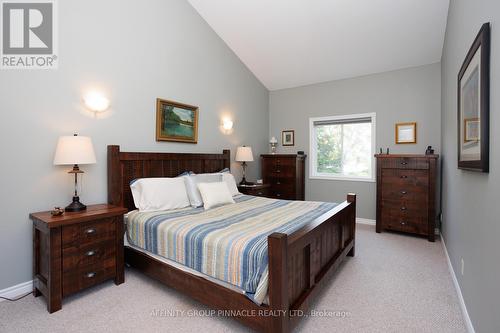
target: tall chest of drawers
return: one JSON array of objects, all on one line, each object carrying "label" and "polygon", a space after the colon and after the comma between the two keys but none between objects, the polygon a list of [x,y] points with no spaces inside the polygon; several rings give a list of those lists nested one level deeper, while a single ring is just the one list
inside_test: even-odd
[{"label": "tall chest of drawers", "polygon": [[391,230],[427,236],[429,241],[434,241],[434,235],[436,215],[436,180],[438,155],[388,155],[380,154],[375,156],[377,160],[377,211],[376,230],[379,234],[382,230]]},{"label": "tall chest of drawers", "polygon": [[306,155],[286,154],[262,154],[261,159],[262,175],[264,183],[270,184],[269,197],[278,199],[293,200],[305,200],[305,163]]}]

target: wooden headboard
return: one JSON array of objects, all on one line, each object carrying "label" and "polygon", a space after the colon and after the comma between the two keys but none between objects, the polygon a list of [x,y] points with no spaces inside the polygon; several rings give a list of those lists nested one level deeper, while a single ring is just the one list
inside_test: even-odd
[{"label": "wooden headboard", "polygon": [[135,207],[129,185],[131,181],[138,178],[161,177],[175,177],[186,171],[192,171],[196,173],[206,173],[217,172],[225,168],[230,168],[230,150],[223,150],[223,154],[189,153],[159,153],[137,152],[121,152],[119,146],[110,144],[107,148],[108,188],[108,202],[113,205],[125,207],[130,211],[135,209]]}]

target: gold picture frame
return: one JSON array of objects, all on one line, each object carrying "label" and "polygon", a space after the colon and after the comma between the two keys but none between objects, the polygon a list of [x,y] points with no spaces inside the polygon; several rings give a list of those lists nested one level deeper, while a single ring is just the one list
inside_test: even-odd
[{"label": "gold picture frame", "polygon": [[191,143],[196,144],[198,139],[198,107],[182,103],[157,98],[156,117],[156,141],[165,141]]},{"label": "gold picture frame", "polygon": [[416,144],[417,142],[417,123],[415,122],[404,122],[402,123],[396,123],[395,128],[395,143],[398,144]]}]

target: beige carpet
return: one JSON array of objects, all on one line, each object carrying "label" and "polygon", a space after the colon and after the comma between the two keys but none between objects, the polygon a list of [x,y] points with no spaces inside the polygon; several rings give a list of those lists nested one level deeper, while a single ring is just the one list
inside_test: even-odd
[{"label": "beige carpet", "polygon": [[[358,225],[356,257],[348,259],[323,290],[323,294],[312,307],[320,313],[327,313],[330,317],[310,317],[303,320],[296,331],[313,332],[460,332],[466,331],[442,247],[440,242],[430,243],[425,239],[389,233],[376,234],[372,226]],[[248,330],[237,322],[227,318],[202,316],[190,317],[197,312],[205,316],[209,309],[131,269],[127,269],[125,285],[117,286],[109,282],[78,294],[63,301],[63,310],[48,315],[43,297],[35,298],[31,296],[14,303],[0,302],[0,332],[196,332],[235,332]],[[175,310],[185,310],[185,315],[173,316]]]}]

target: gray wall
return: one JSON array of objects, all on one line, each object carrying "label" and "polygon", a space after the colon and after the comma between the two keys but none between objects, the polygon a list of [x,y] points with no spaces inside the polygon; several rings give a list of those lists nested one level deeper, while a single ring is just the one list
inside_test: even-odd
[{"label": "gray wall", "polygon": [[[442,61],[442,141],[444,153],[443,168],[443,218],[442,231],[452,263],[458,279],[470,317],[477,332],[500,332],[500,320],[498,315],[500,307],[500,267],[499,263],[500,245],[499,239],[500,235],[500,206],[498,202],[500,195],[500,151],[497,146],[500,139],[500,59],[500,2],[492,0],[451,0]],[[472,43],[482,24],[491,21],[491,56],[490,143],[490,174],[465,171],[457,169],[457,75],[464,59]],[[461,275],[461,258],[464,258],[464,276]]]},{"label": "gray wall", "polygon": [[[299,150],[309,151],[309,117],[377,112],[376,147],[389,147],[392,153],[423,153],[428,145],[435,147],[436,153],[440,153],[440,95],[441,85],[440,63],[419,67],[348,79],[271,92],[269,108],[270,116],[270,136],[276,136],[280,142],[278,151],[294,153]],[[345,200],[346,192],[354,192],[358,194],[358,217],[375,219],[376,211],[376,183],[332,180],[309,180],[309,167],[306,166],[306,199],[339,202]],[[407,145],[395,145],[394,123],[416,121],[418,138],[417,144]],[[295,129],[295,147],[281,147],[281,132],[285,129]]]},{"label": "gray wall", "polygon": [[[97,155],[97,164],[83,167],[84,172],[82,201],[88,204],[106,202],[106,144],[120,144],[124,151],[199,152],[221,152],[225,148],[231,148],[234,159],[235,147],[241,144],[253,146],[255,155],[267,151],[268,123],[268,91],[247,69],[186,1],[180,0],[138,2],[132,5],[125,5],[119,0],[97,1],[59,0],[59,69],[52,71],[1,71],[0,76],[0,128],[2,185],[0,191],[2,217],[0,223],[0,290],[31,279],[32,235],[28,212],[51,209],[55,205],[65,206],[71,199],[71,177],[67,174],[68,168],[52,166],[57,137],[75,132],[92,137]],[[157,96],[200,106],[198,145],[155,142],[155,100]],[[89,88],[97,88],[107,93],[113,108],[96,118],[82,107],[82,94]],[[219,129],[221,117],[226,114],[231,115],[234,121],[234,133],[225,136]],[[259,173],[258,162],[250,163],[249,178],[254,179]]]}]

